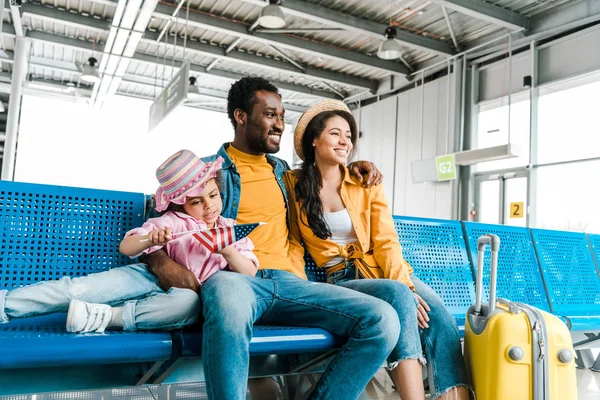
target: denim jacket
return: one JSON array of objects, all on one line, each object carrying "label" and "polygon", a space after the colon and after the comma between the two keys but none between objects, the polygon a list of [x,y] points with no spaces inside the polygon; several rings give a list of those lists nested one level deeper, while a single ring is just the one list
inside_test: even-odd
[{"label": "denim jacket", "polygon": [[[223,207],[222,216],[236,220],[238,211],[241,193],[241,183],[239,174],[235,165],[227,153],[226,150],[230,143],[224,143],[215,155],[208,156],[201,159],[205,162],[212,162],[220,155],[224,160],[222,167],[221,177],[224,187],[222,193]],[[286,161],[267,154],[266,157],[268,162],[273,168],[275,177],[284,197],[287,209],[289,209],[287,194],[283,181],[283,176],[284,172],[290,169]],[[289,212],[288,214],[288,228],[289,226]]]}]

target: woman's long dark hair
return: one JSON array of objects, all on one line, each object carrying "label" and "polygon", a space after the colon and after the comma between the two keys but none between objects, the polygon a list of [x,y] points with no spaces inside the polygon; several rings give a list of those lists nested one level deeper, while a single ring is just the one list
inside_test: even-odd
[{"label": "woman's long dark hair", "polygon": [[308,225],[316,236],[322,239],[327,239],[331,237],[331,232],[324,218],[322,202],[320,198],[320,191],[323,185],[322,177],[318,169],[315,165],[315,150],[312,144],[314,139],[320,137],[329,119],[335,116],[339,116],[343,118],[348,122],[351,132],[351,141],[354,147],[356,143],[358,132],[357,126],[354,117],[349,112],[337,110],[323,112],[314,117],[307,126],[302,139],[302,152],[304,156],[304,161],[297,173],[297,182],[295,188],[296,199],[301,203],[301,209],[305,215]]}]

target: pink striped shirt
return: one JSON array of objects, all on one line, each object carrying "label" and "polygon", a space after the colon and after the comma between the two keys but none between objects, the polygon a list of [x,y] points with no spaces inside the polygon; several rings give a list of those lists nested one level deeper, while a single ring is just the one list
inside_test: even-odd
[{"label": "pink striped shirt", "polygon": [[[164,247],[170,258],[192,271],[201,285],[217,271],[225,269],[228,265],[223,255],[211,252],[189,233],[176,237],[167,243]],[[126,233],[125,237],[136,235],[145,235],[155,229],[171,228],[173,233],[207,228],[206,224],[185,213],[169,211],[157,218],[150,218],[140,228],[136,228]],[[249,259],[258,267],[258,260],[252,251],[254,246],[251,240],[246,237],[233,244],[241,255]],[[216,226],[232,226],[236,224],[234,220],[220,216],[216,222]],[[163,247],[163,246],[154,246],[131,258],[151,253]]]}]

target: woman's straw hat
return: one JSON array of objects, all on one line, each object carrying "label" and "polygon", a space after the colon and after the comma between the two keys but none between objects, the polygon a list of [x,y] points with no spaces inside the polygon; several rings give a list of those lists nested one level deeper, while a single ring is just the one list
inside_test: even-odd
[{"label": "woman's straw hat", "polygon": [[314,104],[302,114],[294,130],[294,145],[296,153],[301,160],[304,160],[304,156],[302,150],[302,139],[308,125],[314,117],[323,112],[330,111],[345,111],[349,113],[351,112],[347,105],[341,101],[327,99]]}]

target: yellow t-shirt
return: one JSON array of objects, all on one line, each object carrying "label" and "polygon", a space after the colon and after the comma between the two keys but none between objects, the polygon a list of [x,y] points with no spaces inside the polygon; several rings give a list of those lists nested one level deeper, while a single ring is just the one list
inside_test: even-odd
[{"label": "yellow t-shirt", "polygon": [[239,151],[230,144],[226,150],[233,163],[235,164],[241,180],[241,192],[238,213],[236,221],[239,224],[265,222],[269,224],[259,227],[248,236],[255,245],[254,252],[259,261],[260,269],[276,269],[289,271],[301,277],[305,277],[303,269],[297,271],[288,253],[289,244],[288,240],[287,211],[284,197],[275,177],[273,168],[268,162],[265,155],[252,155]]}]

